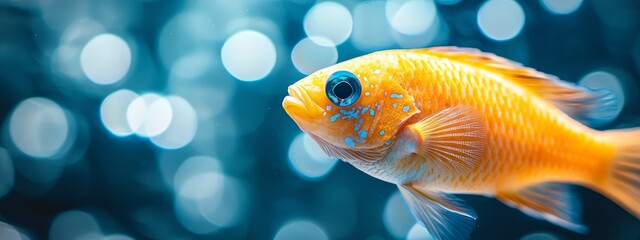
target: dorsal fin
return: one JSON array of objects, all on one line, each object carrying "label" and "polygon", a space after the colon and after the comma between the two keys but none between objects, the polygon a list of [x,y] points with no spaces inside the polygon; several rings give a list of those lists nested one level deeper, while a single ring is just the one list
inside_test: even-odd
[{"label": "dorsal fin", "polygon": [[607,90],[594,90],[579,86],[572,83],[559,80],[556,76],[543,73],[531,68],[525,67],[518,63],[498,56],[490,53],[481,52],[479,49],[451,47],[434,47],[418,50],[434,56],[441,57],[460,62],[476,67],[484,69],[496,74],[502,75],[507,80],[513,82],[534,94],[548,101],[573,118],[586,124],[593,125],[612,118],[618,111],[617,97]]}]

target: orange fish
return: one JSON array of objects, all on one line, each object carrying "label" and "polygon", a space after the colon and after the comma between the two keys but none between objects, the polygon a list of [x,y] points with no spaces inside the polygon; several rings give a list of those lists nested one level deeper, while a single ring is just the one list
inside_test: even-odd
[{"label": "orange fish", "polygon": [[463,201],[451,194],[477,194],[491,196],[528,214],[583,234],[587,229],[581,222],[579,201],[570,186],[581,185],[602,193],[636,216],[640,218],[640,129],[597,131],[586,125],[615,115],[617,99],[608,91],[583,88],[494,55],[475,50],[451,47],[437,47],[425,49],[381,51],[347,61],[318,71],[290,86],[282,106],[300,128],[314,139],[328,155],[342,159],[369,175],[397,185],[411,211],[421,225],[436,239],[467,238],[475,227],[476,213]]}]

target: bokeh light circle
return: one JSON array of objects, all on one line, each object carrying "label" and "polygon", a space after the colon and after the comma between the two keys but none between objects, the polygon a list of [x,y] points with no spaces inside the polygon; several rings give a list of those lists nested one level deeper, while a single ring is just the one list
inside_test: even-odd
[{"label": "bokeh light circle", "polygon": [[291,58],[294,65],[297,70],[304,74],[310,74],[318,70],[332,65],[336,63],[338,58],[338,53],[336,48],[330,40],[317,37],[303,39],[295,45],[291,53]]},{"label": "bokeh light circle", "polygon": [[251,30],[243,30],[233,35],[225,41],[221,51],[221,56],[222,62],[227,71],[236,78],[243,81],[252,81],[259,80],[267,76],[272,70],[275,65],[276,59],[276,51],[275,46],[271,39],[265,35],[259,32]]},{"label": "bokeh light circle", "polygon": [[100,85],[112,84],[122,79],[128,73],[131,63],[131,51],[128,43],[118,36],[111,34],[101,34],[91,39],[83,48],[81,52],[80,59],[82,68],[88,79]]},{"label": "bokeh light circle", "polygon": [[[229,31],[229,26],[233,25],[235,21],[248,15],[248,10],[253,6],[251,2],[241,1],[199,1],[188,1],[183,4],[182,12],[199,16],[191,16],[183,21],[175,33],[183,31],[191,35],[190,38],[218,41],[228,37]],[[280,16],[277,12],[268,16],[275,17]],[[273,6],[271,3],[267,6]]]},{"label": "bokeh light circle", "polygon": [[433,239],[431,235],[429,234],[425,228],[420,225],[421,224],[416,223],[411,228],[408,233],[406,237],[407,240],[422,240]]},{"label": "bokeh light circle", "polygon": [[176,215],[178,222],[186,229],[192,233],[200,235],[204,235],[211,234],[215,232],[220,230],[220,228],[214,224],[208,221],[203,215],[198,206],[198,200],[190,199],[178,194],[175,196],[174,205],[174,211]]},{"label": "bokeh light circle", "polygon": [[408,35],[417,35],[427,31],[433,24],[437,15],[437,11],[434,2],[431,0],[390,0],[386,2],[386,17],[392,27],[400,33]]},{"label": "bokeh light circle", "polygon": [[183,80],[188,80],[195,79],[201,77],[207,73],[212,67],[213,63],[213,54],[206,52],[195,52],[197,53],[188,54],[182,57],[175,61],[171,68],[171,73],[175,75]]},{"label": "bokeh light circle", "polygon": [[174,176],[173,188],[176,193],[175,206],[175,212],[181,224],[190,231],[197,234],[207,234],[215,232],[222,228],[235,225],[241,218],[245,201],[243,196],[244,186],[241,182],[232,177],[227,176],[223,173],[218,160],[205,156],[195,156],[189,158],[179,166]]},{"label": "bokeh light circle", "polygon": [[479,10],[477,16],[477,22],[483,34],[489,38],[496,41],[505,41],[513,38],[521,32],[525,22],[525,15],[523,9],[516,1],[510,0],[489,0],[482,5]]},{"label": "bokeh light circle", "polygon": [[66,28],[60,37],[60,44],[54,51],[51,57],[51,66],[53,70],[77,81],[81,84],[92,85],[96,85],[91,81],[86,81],[86,75],[83,71],[81,63],[81,54],[83,49],[90,40],[105,32],[103,25],[91,19],[79,19],[81,20],[76,20],[67,27]]},{"label": "bokeh light circle", "polygon": [[202,173],[190,176],[185,180],[181,186],[179,186],[178,194],[189,199],[195,200],[199,200],[207,198],[210,200],[212,199],[209,198],[215,194],[217,201],[209,201],[210,205],[211,204],[218,204],[220,199],[220,194],[215,193],[220,190],[224,180],[224,176],[216,172],[209,172],[207,173]]},{"label": "bokeh light circle", "polygon": [[520,239],[522,240],[558,240],[559,238],[550,233],[542,232],[536,232],[534,233],[530,233]]},{"label": "bokeh light circle", "polygon": [[8,152],[4,149],[0,147],[0,199],[4,196],[13,188],[15,179],[15,171],[12,160]]},{"label": "bokeh light circle", "polygon": [[190,231],[197,234],[208,234],[219,230],[219,227],[205,219],[199,207],[199,202],[204,201],[212,205],[217,206],[221,203],[222,198],[221,194],[223,185],[225,180],[221,172],[219,160],[206,156],[195,156],[187,159],[180,165],[175,173],[173,183],[173,188],[176,193],[175,206],[175,212],[181,224]]},{"label": "bokeh light circle", "polygon": [[21,232],[18,232],[16,228],[6,223],[2,222],[0,222],[0,239],[7,240],[21,240],[23,239],[20,233]]},{"label": "bokeh light circle", "polygon": [[581,5],[583,1],[581,0],[542,0],[539,2],[541,2],[545,9],[552,13],[559,14],[567,14],[572,13],[578,9]]},{"label": "bokeh light circle", "polygon": [[337,162],[337,159],[328,157],[320,148],[314,140],[310,138],[306,133],[300,133],[291,143],[289,150],[289,164],[292,169],[300,177],[310,180],[319,180],[326,176],[335,166]]},{"label": "bokeh light circle", "polygon": [[636,66],[636,70],[640,71],[640,34],[639,34],[636,39],[634,44],[633,45],[631,50],[631,54],[635,61]]},{"label": "bokeh light circle", "polygon": [[57,104],[49,99],[38,97],[33,97],[25,100],[18,104],[11,116],[9,125],[10,135],[13,142],[19,150],[28,155],[34,157],[43,158],[52,157],[59,152],[69,137],[70,131],[69,121],[63,109]]},{"label": "bokeh light circle", "polygon": [[616,97],[617,101],[617,105],[614,113],[609,117],[605,119],[601,119],[601,122],[598,122],[599,125],[607,124],[615,120],[620,113],[624,107],[626,98],[624,88],[621,83],[620,79],[613,74],[605,71],[595,71],[588,74],[581,78],[578,84],[581,86],[584,86],[594,90],[603,89],[611,92]]},{"label": "bokeh light circle", "polygon": [[100,109],[101,120],[104,126],[113,134],[117,136],[126,136],[132,134],[133,132],[128,124],[127,117],[127,110],[129,106],[138,96],[137,94],[132,91],[124,89],[125,90],[119,90],[108,95],[102,102]]},{"label": "bokeh light circle", "polygon": [[[322,2],[315,5],[309,10],[304,18],[304,29],[308,37],[320,37],[332,41],[334,45],[339,45],[348,39],[352,31],[353,25],[352,17],[348,9],[339,3],[328,1],[326,2]],[[316,42],[321,45],[326,44],[323,42]],[[316,40],[316,38],[312,38],[311,40]]]},{"label": "bokeh light circle", "polygon": [[190,143],[193,139],[197,131],[198,127],[197,115],[194,109],[189,102],[178,96],[170,96],[165,99],[170,103],[172,111],[172,119],[166,129],[160,134],[150,138],[154,144],[165,149],[174,149],[181,148]]},{"label": "bokeh light circle", "polygon": [[167,99],[157,94],[149,93],[150,94],[145,94],[138,97],[131,102],[127,108],[127,120],[129,128],[139,136],[152,137],[163,133],[169,126],[173,117],[173,112],[171,105]]},{"label": "bokeh light circle", "polygon": [[[188,181],[191,177],[196,176],[203,174],[212,174],[217,173],[221,171],[221,167],[219,161],[211,157],[205,156],[195,156],[187,159],[180,165],[175,174],[173,184],[175,193],[180,193],[186,181]],[[213,187],[220,187],[223,183],[220,181],[208,183]]]},{"label": "bokeh light circle", "polygon": [[135,240],[135,239],[129,236],[122,234],[113,234],[111,235],[105,236],[100,240]]},{"label": "bokeh light circle", "polygon": [[147,110],[148,106],[151,102],[156,100],[162,96],[154,94],[147,94],[138,97],[132,101],[127,108],[127,120],[129,128],[138,135],[145,136],[144,129],[144,125],[147,120]]},{"label": "bokeh light circle", "polygon": [[394,192],[387,201],[384,209],[383,220],[385,226],[389,233],[396,238],[401,238],[406,237],[410,230],[416,222],[415,218],[414,218],[399,191]]},{"label": "bokeh light circle", "polygon": [[391,35],[391,27],[385,16],[386,16],[386,6],[385,2],[379,1],[360,2],[353,10],[353,30],[351,40],[355,47],[363,51],[371,51],[384,49],[392,45],[394,41]]},{"label": "bokeh light circle", "polygon": [[[157,49],[158,57],[165,68],[173,71],[178,59],[188,55],[210,51],[209,48],[219,47],[212,43],[212,37],[217,37],[220,35],[213,33],[220,29],[211,25],[211,17],[198,11],[184,11],[176,15],[167,21],[159,32],[157,39]],[[195,65],[196,66],[204,64],[200,62]]]},{"label": "bokeh light circle", "polygon": [[242,214],[246,206],[245,202],[244,192],[246,188],[242,182],[235,178],[225,175],[224,184],[220,192],[221,198],[219,204],[211,204],[211,197],[202,200],[198,202],[198,208],[206,220],[215,225],[221,227],[228,227],[236,225],[240,221],[242,220]]},{"label": "bokeh light circle", "polygon": [[[309,135],[307,134],[303,134],[303,140],[304,148],[309,155],[314,159],[318,161],[324,161],[337,162],[337,159],[328,157],[326,154],[313,138]],[[334,161],[330,161],[331,158]]]},{"label": "bokeh light circle", "polygon": [[441,45],[447,44],[449,40],[450,30],[445,20],[436,15],[432,24],[426,31],[416,35],[411,35],[403,34],[395,31],[392,35],[393,38],[400,47],[405,48],[418,48],[426,46]]},{"label": "bokeh light circle", "polygon": [[60,214],[54,219],[50,227],[49,234],[49,239],[54,240],[81,239],[93,239],[102,237],[102,231],[96,219],[90,214],[82,211],[72,210]]},{"label": "bokeh light circle", "polygon": [[292,221],[286,224],[280,228],[272,240],[291,240],[295,239],[316,240],[328,240],[329,238],[325,232],[320,226],[313,222],[305,220],[295,220],[297,221]]},{"label": "bokeh light circle", "polygon": [[461,2],[463,0],[436,0],[437,3],[444,5],[454,5]]},{"label": "bokeh light circle", "polygon": [[144,125],[145,131],[146,136],[155,136],[160,134],[164,132],[168,128],[171,123],[173,116],[173,110],[169,101],[166,98],[163,97],[151,102],[146,112],[147,114],[147,119]]}]

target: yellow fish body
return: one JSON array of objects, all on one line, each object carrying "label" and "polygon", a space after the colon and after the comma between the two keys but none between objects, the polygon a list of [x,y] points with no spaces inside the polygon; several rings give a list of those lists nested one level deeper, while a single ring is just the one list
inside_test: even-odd
[{"label": "yellow fish body", "polygon": [[582,88],[502,58],[475,50],[449,47],[439,47],[430,49],[381,51],[347,61],[316,72],[289,87],[289,95],[283,100],[283,107],[301,129],[310,135],[327,154],[340,158],[372,176],[397,185],[418,222],[436,239],[466,238],[475,226],[476,214],[470,207],[450,193],[480,194],[492,196],[529,214],[578,232],[587,231],[581,223],[578,201],[572,192],[570,184],[576,184],[591,188],[608,196],[638,217],[640,212],[640,130],[596,131],[584,125],[609,117],[615,112],[616,100],[609,92]]}]

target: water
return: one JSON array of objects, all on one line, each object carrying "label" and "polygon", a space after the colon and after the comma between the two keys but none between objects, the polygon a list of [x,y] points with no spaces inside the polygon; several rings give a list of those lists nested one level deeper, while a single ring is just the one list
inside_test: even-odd
[{"label": "water", "polygon": [[[585,86],[608,89],[618,96],[623,110],[597,126],[602,130],[640,125],[638,106],[640,70],[640,3],[632,0],[570,0],[510,1],[408,0],[317,2],[309,0],[271,1],[242,0],[238,1],[136,1],[118,0],[91,2],[72,0],[46,1],[8,1],[0,4],[0,136],[0,239],[422,239],[429,236],[414,221],[395,187],[368,176],[349,165],[326,157],[310,137],[303,134],[280,107],[288,85],[316,70],[376,50],[450,45],[479,48]],[[480,216],[472,239],[640,239],[640,222],[612,202],[591,190],[579,189],[585,222],[591,230],[584,236],[525,215],[493,199],[480,196],[463,196]]]}]

